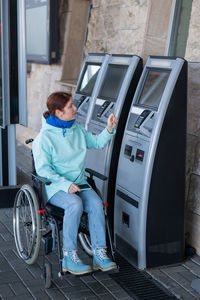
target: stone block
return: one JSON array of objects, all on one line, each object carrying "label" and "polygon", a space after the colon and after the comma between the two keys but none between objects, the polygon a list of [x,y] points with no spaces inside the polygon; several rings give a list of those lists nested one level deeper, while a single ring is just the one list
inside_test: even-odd
[{"label": "stone block", "polygon": [[18,276],[17,277],[16,273],[12,272],[14,271],[12,270],[8,269],[10,270],[6,270],[2,272],[0,272],[0,283],[3,284],[8,284],[12,282],[12,283],[16,282],[20,282],[20,280]]},{"label": "stone block", "polygon": [[14,298],[15,294],[14,293],[8,284],[6,284],[0,283],[0,299],[7,299],[13,296]]},{"label": "stone block", "polygon": [[31,296],[27,289],[22,282],[13,282],[15,283],[11,283],[10,285],[16,296],[20,296],[21,294],[21,299],[28,299],[25,297],[31,297]]},{"label": "stone block", "polygon": [[140,30],[138,29],[143,28],[139,26],[142,25],[144,26],[144,21],[146,18],[144,10],[141,10],[139,6],[133,7],[135,6],[130,6],[128,7],[121,7],[120,11],[119,24],[119,28],[121,29],[134,30]]},{"label": "stone block", "polygon": [[[198,169],[197,165],[199,164],[196,162],[195,162],[197,154],[195,153],[199,151],[196,150],[196,148],[198,149],[199,145],[198,147],[199,142],[198,137],[195,136],[190,134],[187,134],[186,152],[186,174],[189,175],[193,172]],[[196,165],[196,167],[193,166]]]},{"label": "stone block", "polygon": [[189,63],[188,66],[188,113],[187,132],[194,135],[199,135],[200,131],[200,109],[199,100],[200,72],[200,63]]},{"label": "stone block", "polygon": [[75,292],[70,292],[66,291],[65,294],[67,297],[67,299],[73,300],[77,300],[88,299],[86,298],[90,299],[90,297],[94,297],[96,295],[90,290],[86,291],[82,291],[82,292],[78,290]]},{"label": "stone block", "polygon": [[65,300],[66,298],[63,294],[59,289],[55,289],[55,287],[53,286],[49,289],[47,289],[45,290],[48,295],[50,298],[50,299],[54,299]]},{"label": "stone block", "polygon": [[145,39],[145,42],[143,51],[143,55],[142,55],[145,60],[146,60],[149,55],[162,56],[164,55],[165,51],[165,46],[166,40],[164,39],[162,39],[156,36],[149,36],[147,35]]},{"label": "stone block", "polygon": [[97,8],[101,6],[102,2],[102,0],[92,0],[92,4],[93,8]]},{"label": "stone block", "polygon": [[200,37],[200,21],[199,16],[200,4],[199,0],[193,0],[192,7],[192,9],[190,21],[189,32],[187,41],[186,52],[185,56],[187,60],[192,61],[199,61],[200,53],[199,41]]},{"label": "stone block", "polygon": [[191,210],[187,210],[186,216],[185,219],[185,227],[186,227],[185,231],[189,233],[188,243],[193,246],[196,250],[198,255],[200,255],[200,242],[199,238],[200,234],[200,216],[197,214],[192,212]]},{"label": "stone block", "polygon": [[94,294],[101,295],[105,294],[107,293],[107,289],[100,283],[96,281],[97,282],[92,282],[88,283],[88,287],[96,293]]},{"label": "stone block", "polygon": [[191,177],[189,189],[189,194],[187,202],[187,208],[192,212],[199,215],[200,217],[200,176],[193,174],[192,173]]}]

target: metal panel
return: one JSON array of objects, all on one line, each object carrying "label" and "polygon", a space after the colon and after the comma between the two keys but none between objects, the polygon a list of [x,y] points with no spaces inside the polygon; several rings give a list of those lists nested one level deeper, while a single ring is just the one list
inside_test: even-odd
[{"label": "metal panel", "polygon": [[11,185],[15,185],[17,184],[16,159],[16,132],[15,125],[9,125],[8,128],[8,180],[9,186]]},{"label": "metal panel", "polygon": [[2,130],[0,127],[0,185],[1,187],[3,183],[2,174]]},{"label": "metal panel", "polygon": [[2,123],[1,121],[0,127],[5,128],[6,125],[10,123],[10,100],[9,102],[10,96],[9,75],[10,64],[9,61],[9,1],[6,1],[0,0],[1,10],[1,60],[2,86]]},{"label": "metal panel", "polygon": [[26,42],[25,21],[25,0],[18,0],[18,8],[17,6],[18,12],[18,64],[18,74],[19,96],[19,124],[26,126],[28,125],[27,116],[27,74],[26,53]]}]

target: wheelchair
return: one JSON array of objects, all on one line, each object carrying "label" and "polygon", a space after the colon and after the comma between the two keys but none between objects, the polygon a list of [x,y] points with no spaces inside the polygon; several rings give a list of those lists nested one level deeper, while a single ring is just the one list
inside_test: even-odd
[{"label": "wheelchair", "polygon": [[[53,251],[57,251],[59,267],[58,277],[62,279],[64,274],[62,270],[62,254],[60,234],[64,212],[64,210],[47,202],[45,190],[45,185],[51,185],[50,181],[36,174],[33,157],[32,158],[32,164],[33,168],[32,177],[32,185],[24,184],[17,193],[15,198],[13,212],[13,227],[15,243],[18,255],[24,262],[30,265],[35,263],[38,257],[42,240],[43,244],[44,242],[43,276],[45,288],[50,288],[52,279],[52,271],[51,264],[45,260],[45,256]],[[81,218],[78,235],[80,243],[82,247],[88,255],[92,255],[92,249],[90,239],[87,213],[84,212]],[[96,187],[95,182],[93,177],[97,177],[102,180],[107,180],[107,177],[91,169],[86,169],[86,174],[88,172],[87,181],[102,199],[100,194]],[[107,214],[107,203],[104,203],[104,207],[106,227],[107,236],[109,244],[109,249],[113,260],[115,260],[113,247]],[[26,144],[33,142],[33,138],[25,141]]]}]

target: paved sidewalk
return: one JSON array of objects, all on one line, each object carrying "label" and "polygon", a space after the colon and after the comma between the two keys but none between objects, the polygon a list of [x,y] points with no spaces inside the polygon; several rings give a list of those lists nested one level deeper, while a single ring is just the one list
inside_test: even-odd
[{"label": "paved sidewalk", "polygon": [[[13,236],[12,221],[12,208],[8,209],[0,209],[0,300],[8,300],[13,299],[26,300],[33,299],[37,300],[54,299],[84,300],[102,299],[106,300],[119,299],[127,300],[132,299],[125,290],[120,287],[110,276],[101,272],[97,272],[87,276],[77,277],[70,275],[65,275],[62,281],[57,275],[58,271],[58,266],[56,254],[52,253],[48,255],[48,259],[51,263],[53,267],[53,283],[51,289],[45,289],[43,281],[41,276],[43,263],[42,248],[36,264],[32,265],[25,264],[17,255]],[[196,255],[178,265],[159,268],[149,269],[147,271],[151,277],[170,291],[179,299],[187,300],[200,299],[200,293],[191,286],[193,280],[200,279],[200,257]],[[22,184],[30,181],[30,177],[25,176],[24,172],[30,174],[31,164],[30,150],[22,144],[17,144],[18,183]],[[79,250],[81,258],[87,263],[91,263],[91,259],[81,250]],[[161,298],[155,298],[147,300],[156,300]]]},{"label": "paved sidewalk", "polygon": [[[127,300],[132,299],[119,285],[106,274],[99,272],[87,276],[77,277],[69,274],[64,276],[62,280],[58,278],[58,261],[55,253],[52,253],[46,257],[51,262],[53,269],[53,283],[51,289],[45,289],[43,280],[41,276],[43,263],[42,248],[37,262],[33,265],[26,265],[17,255],[14,242],[12,226],[12,209],[1,209],[0,212],[0,297],[7,300],[11,299],[20,300],[24,300],[35,299],[39,300],[52,299],[72,299],[81,299],[89,300],[102,299],[120,299]],[[91,259],[84,252],[80,250],[80,256],[83,260],[91,263]]]}]

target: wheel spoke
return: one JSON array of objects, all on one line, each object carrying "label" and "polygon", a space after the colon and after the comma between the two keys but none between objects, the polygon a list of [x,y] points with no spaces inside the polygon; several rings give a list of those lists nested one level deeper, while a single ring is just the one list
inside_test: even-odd
[{"label": "wheel spoke", "polygon": [[16,196],[14,207],[13,221],[13,225],[15,241],[17,250],[21,258],[30,264],[34,262],[38,255],[40,243],[41,236],[40,227],[41,222],[40,217],[37,213],[38,209],[38,201],[34,191],[29,185],[24,185],[20,190]]}]

